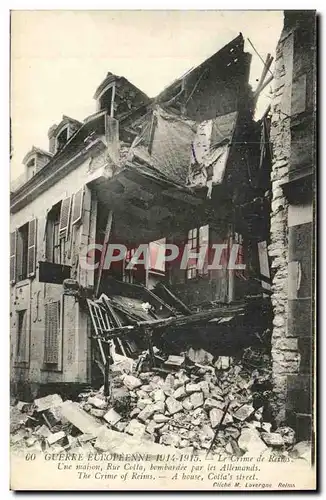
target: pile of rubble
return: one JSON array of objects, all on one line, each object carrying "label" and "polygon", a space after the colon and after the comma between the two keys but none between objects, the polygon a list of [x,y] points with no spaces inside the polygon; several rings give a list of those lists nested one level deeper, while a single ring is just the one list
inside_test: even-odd
[{"label": "pile of rubble", "polygon": [[[65,401],[56,394],[37,399],[32,403],[19,402],[12,408],[11,423],[12,427],[11,446],[16,449],[24,449],[60,451],[86,447],[87,451],[101,448],[98,436],[103,427],[146,441],[182,449],[196,453],[202,452],[223,453],[240,456],[247,452],[256,455],[271,449],[279,454],[295,458],[299,456],[309,460],[310,447],[308,443],[295,443],[295,432],[289,427],[273,428],[272,423],[266,420],[266,404],[256,407],[263,401],[269,399],[270,393],[260,389],[268,389],[268,376],[266,370],[256,369],[249,371],[247,366],[228,357],[219,357],[212,365],[212,356],[208,353],[190,350],[187,356],[169,356],[165,363],[166,367],[170,366],[170,372],[159,370],[132,372],[130,364],[126,367],[113,365],[111,375],[111,397],[105,397],[103,387],[96,391],[91,389],[80,394],[77,402]],[[205,364],[192,361],[199,357]],[[258,386],[259,392],[254,392]]]}]

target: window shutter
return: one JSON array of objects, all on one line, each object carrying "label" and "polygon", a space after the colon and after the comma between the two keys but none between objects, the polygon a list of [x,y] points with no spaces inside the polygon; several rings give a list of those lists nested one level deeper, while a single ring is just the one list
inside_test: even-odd
[{"label": "window shutter", "polygon": [[53,364],[58,365],[59,361],[59,350],[61,345],[60,338],[60,302],[56,301],[51,303],[45,304],[45,327],[44,350],[44,364]]},{"label": "window shutter", "polygon": [[16,281],[16,231],[15,231],[10,234],[10,282],[13,283]]},{"label": "window shutter", "polygon": [[27,272],[27,276],[30,277],[35,275],[36,265],[36,248],[37,226],[37,219],[33,219],[33,220],[29,222],[28,233],[28,249]]},{"label": "window shutter", "polygon": [[73,225],[80,221],[82,218],[83,203],[84,189],[82,188],[74,194],[73,200],[72,217],[72,225]]},{"label": "window shutter", "polygon": [[24,254],[22,238],[20,233],[17,229],[16,234],[16,268],[15,273],[16,281],[20,281],[23,277],[23,254]]},{"label": "window shutter", "polygon": [[60,218],[60,222],[59,229],[60,237],[67,237],[69,225],[71,208],[71,197],[68,197],[63,200],[61,204]]}]

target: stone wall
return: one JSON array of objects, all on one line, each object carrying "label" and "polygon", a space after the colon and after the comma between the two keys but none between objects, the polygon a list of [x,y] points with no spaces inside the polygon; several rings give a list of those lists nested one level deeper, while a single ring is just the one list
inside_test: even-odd
[{"label": "stone wall", "polygon": [[295,372],[298,368],[298,357],[295,339],[287,338],[288,286],[288,233],[287,228],[288,204],[281,186],[288,178],[291,149],[290,115],[292,76],[293,34],[284,29],[277,48],[274,73],[274,95],[272,104],[271,137],[273,152],[273,159],[271,179],[272,183],[272,191],[271,234],[269,252],[272,262],[273,288],[272,302],[274,313],[272,343],[273,376],[279,404],[277,410],[279,420],[283,420],[285,416],[286,383],[288,374]]},{"label": "stone wall", "polygon": [[284,26],[277,48],[274,73],[274,93],[271,110],[272,115],[270,140],[272,145],[273,159],[271,179],[272,185],[271,230],[269,252],[271,260],[273,284],[272,304],[274,313],[272,341],[273,378],[277,401],[275,410],[278,423],[287,420],[304,439],[308,439],[312,412],[312,403],[313,385],[310,380],[313,370],[312,288],[313,274],[312,268],[313,256],[313,208],[314,198],[312,184],[315,166],[314,135],[315,111],[314,107],[315,69],[315,15],[313,11],[285,11]]}]

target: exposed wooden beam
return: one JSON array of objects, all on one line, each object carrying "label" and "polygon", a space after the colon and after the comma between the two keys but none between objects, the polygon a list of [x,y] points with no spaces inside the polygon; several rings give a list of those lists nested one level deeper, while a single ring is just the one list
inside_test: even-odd
[{"label": "exposed wooden beam", "polygon": [[111,209],[109,212],[105,232],[105,236],[103,244],[99,266],[97,281],[95,288],[95,296],[97,296],[99,292],[100,284],[106,256],[107,250],[108,245],[111,233],[113,217],[113,212]]}]

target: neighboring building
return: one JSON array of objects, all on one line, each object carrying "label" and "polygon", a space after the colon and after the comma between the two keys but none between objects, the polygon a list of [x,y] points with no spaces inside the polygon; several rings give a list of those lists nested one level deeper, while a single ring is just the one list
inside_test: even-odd
[{"label": "neighboring building", "polygon": [[[113,114],[119,119],[119,91],[128,93],[132,96],[128,105],[131,114],[136,107],[138,115],[140,104],[148,104],[149,99],[126,80],[110,74],[111,88],[110,106],[104,98],[108,89],[104,88],[97,96],[98,113],[87,118],[81,123],[66,116],[49,130],[49,153],[33,147],[24,159],[25,173],[11,189],[11,247],[10,268],[11,290],[11,378],[13,390],[36,389],[42,384],[76,382],[84,383],[90,380],[90,335],[87,312],[74,297],[63,293],[63,280],[74,277],[82,288],[92,287],[94,283],[94,273],[85,271],[78,266],[78,252],[90,242],[95,240],[97,218],[99,214],[96,194],[92,192],[89,183],[105,171],[108,176],[112,175],[115,165],[110,159],[110,154],[116,154],[112,141],[118,140],[112,133],[110,126],[118,123]],[[117,89],[112,96],[112,85]],[[126,114],[123,107],[121,114]]]},{"label": "neighboring building", "polygon": [[313,404],[315,392],[314,379],[314,337],[315,315],[314,297],[315,221],[316,105],[316,11],[286,11],[284,17],[284,27],[277,48],[275,71],[274,96],[272,106],[271,141],[273,150],[272,187],[273,194],[271,220],[271,242],[269,248],[273,271],[273,291],[272,300],[274,311],[272,346],[273,372],[276,391],[278,395],[278,420],[287,422],[295,428],[299,439],[310,439],[312,426]]},{"label": "neighboring building", "polygon": [[[269,123],[268,112],[258,123],[253,120],[256,96],[248,84],[251,56],[244,51],[244,40],[241,34],[212,57],[164,90],[156,99],[152,100],[126,80],[109,73],[96,92],[97,112],[80,123],[66,116],[49,130],[49,154],[34,148],[25,158],[27,176],[24,183],[11,192],[11,379],[15,391],[28,387],[36,391],[41,384],[88,383],[92,380],[93,346],[91,342],[92,328],[85,299],[107,291],[112,278],[152,288],[162,280],[192,308],[211,302],[226,304],[242,301],[251,296],[268,297],[271,286],[266,248],[269,243],[270,177]],[[162,266],[155,258],[163,242],[174,243],[183,248],[187,243],[197,252],[205,244],[224,243],[226,248],[221,260],[227,263],[233,243],[239,244],[240,251],[234,256],[237,263],[246,265],[246,270],[209,269],[211,255],[207,257],[200,270],[191,262],[185,270],[176,265]],[[105,244],[109,242],[127,245],[127,258],[108,269],[86,270],[80,266],[79,253],[91,243]],[[126,265],[137,245],[151,243],[151,266],[147,270],[144,265],[128,272]]]}]

